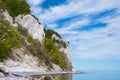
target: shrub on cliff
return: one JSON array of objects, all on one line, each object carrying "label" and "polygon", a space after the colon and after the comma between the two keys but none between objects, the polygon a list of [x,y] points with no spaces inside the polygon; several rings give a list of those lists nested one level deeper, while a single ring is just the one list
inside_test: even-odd
[{"label": "shrub on cliff", "polygon": [[8,57],[13,48],[17,48],[20,47],[21,36],[20,35],[17,31],[17,28],[14,27],[10,25],[8,21],[4,20],[0,21],[0,61],[2,61]]},{"label": "shrub on cliff", "polygon": [[33,39],[33,38],[30,34],[27,38],[28,42],[30,43],[33,48],[36,48],[38,44],[37,40]]},{"label": "shrub on cliff", "polygon": [[64,56],[64,55],[59,49],[57,45],[55,45],[55,44],[52,40],[45,37],[43,41],[43,47],[46,52],[51,56],[53,62],[58,65],[63,69],[66,67]]}]

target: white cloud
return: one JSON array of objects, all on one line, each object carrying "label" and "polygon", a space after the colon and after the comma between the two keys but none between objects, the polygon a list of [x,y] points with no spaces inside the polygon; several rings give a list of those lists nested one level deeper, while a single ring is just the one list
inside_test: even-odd
[{"label": "white cloud", "polygon": [[89,14],[93,13],[94,14],[102,11],[106,11],[104,10],[115,8],[120,6],[119,0],[113,1],[115,0],[77,0],[73,1],[68,2],[68,4],[67,4],[54,7],[52,7],[44,12],[44,13],[39,16],[39,18],[43,19],[45,21],[50,22],[60,19],[72,16],[83,14]]},{"label": "white cloud", "polygon": [[40,13],[41,13],[42,9],[36,6],[35,7],[31,7],[32,14],[37,15]]},{"label": "white cloud", "polygon": [[63,28],[56,29],[56,31],[60,31],[61,34],[77,34],[78,32],[77,31],[73,31],[73,29],[76,29],[88,24],[89,24],[89,20],[84,18],[83,20],[82,18],[82,20],[78,18],[78,19],[73,20],[69,22],[68,22],[62,26],[61,27]]},{"label": "white cloud", "polygon": [[36,6],[42,3],[44,0],[27,0],[28,3],[32,6]]},{"label": "white cloud", "polygon": [[[79,40],[77,41],[78,42],[74,41],[77,42],[72,44],[76,46],[75,51],[76,56],[78,56],[79,58],[83,58],[87,59],[85,58],[89,59],[87,58],[95,59],[110,58],[120,58],[120,41],[119,43],[120,39],[120,23],[114,22],[109,23],[105,28],[96,29],[92,31],[82,32],[81,32],[77,35]],[[71,41],[71,42],[75,42],[73,41],[75,40]]]},{"label": "white cloud", "polygon": [[35,16],[39,15],[42,11],[42,8],[38,6],[42,4],[43,1],[44,3],[44,0],[26,0],[29,4],[31,7],[31,13],[35,15]]},{"label": "white cloud", "polygon": [[52,24],[48,24],[46,25],[50,27],[49,28],[53,29],[57,28],[58,25],[53,23],[54,24],[50,23]]}]

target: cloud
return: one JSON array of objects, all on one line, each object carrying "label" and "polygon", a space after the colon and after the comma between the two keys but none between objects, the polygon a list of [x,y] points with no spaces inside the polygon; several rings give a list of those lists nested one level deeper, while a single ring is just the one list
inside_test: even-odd
[{"label": "cloud", "polygon": [[110,9],[115,8],[120,6],[119,0],[113,1],[115,0],[102,0],[100,1],[96,0],[98,1],[94,0],[77,0],[73,1],[69,1],[68,4],[64,4],[59,6],[52,7],[49,9],[45,10],[45,12],[40,15],[39,18],[40,18],[48,22],[54,21],[60,19],[69,17],[82,14],[91,14],[91,13],[93,14],[103,11]]},{"label": "cloud", "polygon": [[44,0],[27,0],[28,3],[33,7],[33,6],[37,6],[41,4]]},{"label": "cloud", "polygon": [[39,15],[42,11],[41,7],[38,6],[41,5],[43,1],[44,3],[44,0],[26,0],[31,7],[31,13],[35,15]]},{"label": "cloud", "polygon": [[[76,40],[71,39],[71,41],[69,41],[74,43],[72,45],[78,46],[75,49],[74,47],[75,51],[74,53],[77,55],[74,57],[78,57],[79,55],[79,58],[86,59],[90,58],[91,59],[98,59],[113,58],[118,58],[119,60],[120,56],[120,46],[119,48],[120,42],[119,44],[120,38],[120,25],[119,27],[120,23],[118,21],[114,21],[114,19],[112,20],[113,19],[109,20],[114,22],[108,23],[108,25],[106,27],[98,29],[96,29],[92,31],[80,32],[81,33],[77,34],[78,38],[77,37],[78,41],[76,43]],[[119,17],[120,19],[120,16]]]},{"label": "cloud", "polygon": [[79,33],[77,31],[73,31],[73,29],[76,29],[88,24],[89,22],[89,20],[87,19],[82,19],[82,20],[78,18],[74,20],[72,20],[69,22],[68,22],[62,26],[60,27],[62,28],[56,29],[56,31],[60,31],[61,34],[68,34],[66,33],[70,34],[74,34]]}]

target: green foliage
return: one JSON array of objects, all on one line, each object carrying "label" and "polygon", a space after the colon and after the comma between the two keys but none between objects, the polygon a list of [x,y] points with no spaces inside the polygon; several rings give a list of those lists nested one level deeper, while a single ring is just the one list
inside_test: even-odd
[{"label": "green foliage", "polygon": [[52,38],[50,37],[54,34],[56,34],[60,39],[61,37],[58,33],[53,30],[47,29],[49,30],[44,29],[45,33],[45,36],[50,39]]},{"label": "green foliage", "polygon": [[8,21],[2,20],[4,21],[0,21],[0,61],[2,61],[8,57],[10,52],[13,48],[19,48],[20,46],[21,37],[19,33],[18,34],[17,29],[9,24]]},{"label": "green foliage", "polygon": [[60,51],[59,50],[58,46],[56,46],[52,40],[47,38],[44,38],[43,45],[44,49],[51,57],[54,63],[60,65],[60,67],[64,69],[66,66],[64,56],[62,52]]},{"label": "green foliage", "polygon": [[[47,29],[49,30],[44,29],[45,33],[45,36],[49,39],[51,39],[51,36],[54,34],[56,34],[60,39],[61,37],[58,33],[53,30]],[[54,39],[53,38],[53,42],[58,44],[58,45],[62,45],[65,49],[67,46],[67,44],[63,41],[58,40]],[[62,46],[58,46],[60,47]]]},{"label": "green foliage", "polygon": [[28,41],[32,47],[36,48],[38,43],[37,42],[34,38],[33,40],[33,38],[30,34],[27,38]]},{"label": "green foliage", "polygon": [[6,6],[6,4],[1,1],[0,2],[0,9],[6,10],[4,9],[8,8]]},{"label": "green foliage", "polygon": [[[55,34],[60,38],[62,37],[56,32],[52,30],[48,29],[49,30],[44,29],[45,33],[45,37],[43,41],[44,50],[51,56],[53,62],[58,65],[63,69],[67,68],[66,67],[66,65],[64,53],[59,50],[59,49],[62,45],[65,49],[67,45],[66,44],[64,41],[62,41],[54,39],[51,38],[52,35]],[[57,42],[58,45],[56,45]]]},{"label": "green foliage", "polygon": [[65,42],[61,40],[62,41],[54,39],[53,38],[53,42],[58,44],[59,48],[63,47],[66,48],[67,46],[66,42]]},{"label": "green foliage", "polygon": [[27,45],[23,45],[27,48],[25,49],[28,49],[28,52],[29,50],[32,55],[37,57],[41,60],[43,60],[48,67],[51,67],[51,61],[52,61],[49,55],[49,54],[46,53],[42,48],[41,44],[38,40],[34,39],[33,38],[31,35],[27,36],[27,41],[28,41],[30,45],[25,46]]},{"label": "green foliage", "polygon": [[14,17],[20,14],[25,14],[30,13],[30,7],[25,0],[2,0],[2,3],[4,3],[9,12],[12,17]]},{"label": "green foliage", "polygon": [[8,57],[10,49],[8,45],[7,47],[8,44],[5,42],[0,40],[0,61],[2,61],[6,58]]}]

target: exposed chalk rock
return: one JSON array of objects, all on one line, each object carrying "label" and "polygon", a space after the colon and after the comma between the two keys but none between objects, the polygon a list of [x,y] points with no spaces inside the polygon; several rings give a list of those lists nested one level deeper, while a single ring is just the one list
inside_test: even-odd
[{"label": "exposed chalk rock", "polygon": [[39,39],[37,40],[42,41],[45,36],[45,33],[44,32],[42,23],[36,18],[33,16],[29,14],[25,15],[22,14],[20,15],[15,18],[15,22],[22,27],[28,29],[28,32],[32,35],[34,39]]},{"label": "exposed chalk rock", "polygon": [[7,20],[11,23],[9,24],[13,24],[13,19],[10,15],[6,9],[3,13],[4,16],[6,20]]}]

